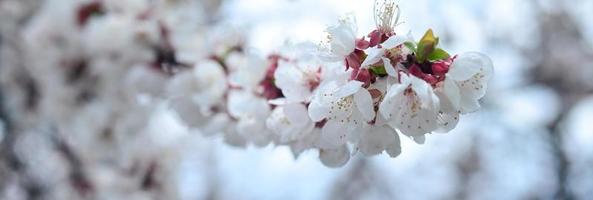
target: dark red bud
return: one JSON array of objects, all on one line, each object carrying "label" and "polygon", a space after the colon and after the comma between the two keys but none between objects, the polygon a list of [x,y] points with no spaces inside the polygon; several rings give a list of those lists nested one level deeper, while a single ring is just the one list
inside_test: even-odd
[{"label": "dark red bud", "polygon": [[360,39],[357,39],[356,44],[356,48],[360,50],[363,50],[369,48],[370,44],[370,42],[364,39],[366,38],[364,37]]},{"label": "dark red bud", "polygon": [[380,44],[382,39],[382,33],[380,31],[376,30],[374,30],[368,35],[370,39],[370,46],[373,47],[374,47]]},{"label": "dark red bud", "polygon": [[432,71],[434,75],[441,76],[445,75],[448,72],[450,63],[444,62],[436,62],[434,63],[433,63],[431,67],[432,67]]}]

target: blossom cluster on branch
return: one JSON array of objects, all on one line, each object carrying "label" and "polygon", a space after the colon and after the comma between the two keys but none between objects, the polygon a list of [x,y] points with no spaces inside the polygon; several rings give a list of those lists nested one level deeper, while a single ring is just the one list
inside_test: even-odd
[{"label": "blossom cluster on branch", "polygon": [[376,1],[375,14],[377,27],[366,36],[358,37],[355,18],[348,16],[326,29],[327,38],[317,46],[305,43],[291,46],[265,58],[244,51],[240,48],[231,47],[221,55],[214,55],[197,62],[192,68],[176,74],[171,80],[167,90],[171,98],[171,104],[185,122],[200,129],[206,134],[222,133],[229,144],[242,146],[248,144],[263,146],[270,144],[290,146],[295,156],[308,149],[318,149],[321,162],[330,167],[342,166],[357,152],[369,156],[385,152],[394,158],[401,153],[399,133],[408,136],[418,143],[424,143],[426,134],[434,132],[446,133],[457,126],[460,115],[479,110],[479,99],[484,97],[493,68],[491,60],[484,54],[473,52],[453,56],[438,47],[439,40],[430,29],[418,42],[409,35],[396,34],[394,29],[399,19],[399,7],[392,1]]},{"label": "blossom cluster on branch", "polygon": [[[229,30],[226,25],[209,20],[205,2],[181,1],[146,1],[82,0],[78,1],[47,1],[14,36],[19,43],[14,49],[26,59],[11,57],[5,60],[7,68],[2,69],[4,76],[27,74],[25,78],[6,78],[5,88],[28,86],[22,97],[16,95],[7,100],[12,110],[30,110],[30,112],[13,112],[21,127],[50,127],[74,154],[81,155],[84,166],[102,165],[100,160],[142,160],[140,164],[123,163],[121,168],[135,168],[139,164],[148,170],[168,163],[153,164],[156,158],[159,147],[147,152],[142,141],[161,142],[155,134],[143,134],[156,128],[154,116],[162,107],[174,111],[184,124],[206,135],[221,136],[232,146],[267,145],[289,146],[296,157],[305,150],[318,150],[321,162],[330,167],[343,166],[355,153],[370,156],[385,152],[394,158],[401,153],[399,134],[423,144],[427,133],[448,132],[456,126],[460,115],[478,110],[480,98],[484,97],[493,69],[492,63],[487,56],[475,52],[451,55],[439,47],[439,40],[430,29],[420,40],[413,39],[411,34],[403,35],[393,31],[399,22],[399,7],[392,1],[376,1],[375,12],[376,29],[365,36],[359,36],[355,19],[349,15],[326,29],[327,38],[319,44],[303,43],[289,45],[270,55],[257,54],[244,45],[243,33]],[[173,150],[170,144],[163,149]],[[126,154],[112,153],[125,150]]]}]

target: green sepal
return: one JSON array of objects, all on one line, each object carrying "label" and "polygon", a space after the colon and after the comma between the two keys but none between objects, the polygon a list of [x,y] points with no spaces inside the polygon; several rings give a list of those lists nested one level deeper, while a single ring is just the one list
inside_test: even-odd
[{"label": "green sepal", "polygon": [[417,56],[418,62],[423,63],[427,58],[436,48],[439,42],[439,38],[434,36],[432,29],[429,29],[418,43],[417,49],[416,54],[417,52]]},{"label": "green sepal", "polygon": [[403,43],[405,44],[404,45],[414,53],[417,53],[416,44],[413,42],[407,41]]},{"label": "green sepal", "polygon": [[431,61],[437,61],[447,59],[450,57],[450,54],[448,53],[444,50],[440,48],[436,48],[430,55],[428,55],[427,59]]},{"label": "green sepal", "polygon": [[380,65],[378,66],[374,66],[369,68],[370,72],[378,76],[383,76],[387,75],[387,73],[385,69],[384,65]]}]

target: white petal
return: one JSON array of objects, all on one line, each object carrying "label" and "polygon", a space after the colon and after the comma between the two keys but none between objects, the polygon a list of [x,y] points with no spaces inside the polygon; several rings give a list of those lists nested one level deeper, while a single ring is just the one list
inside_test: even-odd
[{"label": "white petal", "polygon": [[288,104],[283,106],[283,110],[286,116],[289,120],[293,127],[303,128],[308,125],[313,124],[311,120],[310,120],[308,116],[307,109],[304,104],[297,103],[293,103],[295,104]]},{"label": "white petal", "polygon": [[387,149],[391,149],[393,154],[399,154],[395,151],[400,148],[399,139],[397,133],[392,128],[385,126],[370,126],[366,130],[362,132],[361,139],[358,146],[360,151],[366,156],[370,156],[378,154]]},{"label": "white petal", "polygon": [[261,147],[265,146],[272,141],[271,133],[266,130],[265,121],[254,118],[245,118],[240,120],[237,124],[236,129],[238,134],[243,136],[243,137],[257,146]]},{"label": "white petal", "polygon": [[375,64],[375,63],[379,62],[384,55],[384,49],[378,48],[370,48],[365,52],[367,55],[367,56],[363,62],[362,61],[361,67],[366,69],[371,65]]},{"label": "white petal", "polygon": [[382,115],[384,114],[378,114],[380,115],[376,115],[375,124],[377,126],[387,125],[387,121],[389,121]]},{"label": "white petal", "polygon": [[386,58],[382,58],[384,65],[386,71],[389,76],[396,77],[397,79],[398,75],[397,70],[395,69],[393,65],[392,65],[390,60]]},{"label": "white petal", "polygon": [[208,135],[220,134],[226,128],[228,128],[232,121],[228,115],[229,114],[223,113],[218,113],[213,116],[210,117],[211,120],[207,121],[207,125],[204,126],[200,128],[200,130],[203,134]]},{"label": "white petal", "polygon": [[394,141],[387,147],[386,151],[390,157],[394,158],[401,154],[401,145],[399,137],[399,136],[396,131],[394,135]]},{"label": "white petal", "polygon": [[460,105],[460,109],[463,114],[474,112],[480,109],[480,105],[478,100],[470,97],[464,96],[461,98]]},{"label": "white petal", "polygon": [[187,125],[194,128],[199,128],[207,123],[207,117],[202,114],[198,105],[189,98],[180,97],[182,98],[174,98],[169,101],[171,108],[177,113],[181,120]]},{"label": "white petal", "polygon": [[402,94],[403,92],[407,87],[407,86],[399,84],[395,84],[397,85],[392,85],[388,90],[379,106],[379,111],[383,117],[387,120],[391,119],[391,115],[393,115],[394,107],[397,104],[402,102],[397,102],[394,100],[394,96],[395,97]]},{"label": "white petal", "polygon": [[178,74],[172,78],[169,82],[167,86],[167,91],[169,96],[174,98],[181,97],[187,97],[196,92],[197,77],[192,73],[188,71],[186,71]]},{"label": "white petal", "polygon": [[282,137],[284,134],[283,130],[287,129],[286,120],[282,120],[284,119],[284,113],[282,107],[279,106],[274,109],[271,114],[266,121],[266,126],[269,130],[278,135]]},{"label": "white petal", "polygon": [[322,83],[321,81],[319,88],[318,86],[318,90],[324,86],[324,85],[328,85],[332,84],[341,83],[341,84],[347,82],[351,75],[352,71],[352,69],[346,70],[345,72],[343,64],[329,63],[325,63],[321,70],[322,72],[321,77]]},{"label": "white petal", "polygon": [[230,91],[228,95],[228,106],[227,104],[228,110],[230,115],[234,117],[239,117],[249,112],[249,108],[245,107],[244,105],[249,101],[247,95],[246,97],[245,92],[239,91]]},{"label": "white petal", "polygon": [[468,80],[482,69],[486,72],[489,77],[492,72],[492,62],[489,57],[483,54],[475,52],[470,52],[461,55],[455,59],[447,75],[449,77],[455,80],[460,81]]},{"label": "white petal", "polygon": [[318,54],[317,55],[320,60],[326,62],[331,62],[329,63],[335,62],[339,62],[344,60],[345,58],[345,56],[332,54],[324,51],[320,51],[316,53]]},{"label": "white petal", "polygon": [[489,79],[488,75],[486,75],[487,72],[482,68],[481,67],[480,71],[475,74],[469,79],[462,81],[458,81],[457,84],[459,87],[461,96],[469,96],[475,99],[479,99],[483,97],[486,93],[487,89],[487,86]]},{"label": "white petal", "polygon": [[447,98],[454,110],[459,110],[461,98],[460,93],[459,87],[452,79],[446,78],[444,81],[443,89],[444,97]]},{"label": "white petal", "polygon": [[354,100],[358,109],[362,114],[362,115],[367,122],[372,121],[375,117],[374,107],[372,98],[369,92],[365,89],[361,89],[361,90],[354,94]]},{"label": "white petal", "polygon": [[335,168],[343,166],[347,163],[350,158],[350,153],[347,147],[343,145],[343,146],[339,147],[335,149],[321,149],[319,153],[319,157],[321,161],[325,166]]},{"label": "white petal", "polygon": [[333,52],[338,55],[345,56],[349,54],[355,50],[356,42],[356,37],[352,28],[345,24],[340,25],[335,27],[330,27],[326,30],[331,34],[331,38],[330,44]]},{"label": "white petal", "polygon": [[348,122],[350,123],[346,123],[347,127],[347,140],[352,143],[356,143],[360,139],[360,135],[364,130],[363,125],[365,124],[361,114],[359,113],[361,112],[353,112],[352,116],[351,117],[352,119]]},{"label": "white petal", "polygon": [[232,130],[233,131],[226,131],[224,135],[224,142],[232,146],[241,147],[245,146],[246,142],[245,138],[241,135],[239,135],[236,131]]},{"label": "white petal", "polygon": [[236,118],[251,117],[261,117],[265,119],[269,114],[271,109],[267,101],[267,100],[256,96],[252,93],[248,91],[243,91],[235,90],[230,92],[229,91],[228,102],[227,107],[230,115]]},{"label": "white petal", "polygon": [[285,97],[290,100],[296,102],[301,101],[305,101],[307,97],[311,95],[310,89],[305,81],[306,81],[303,72],[299,70],[297,66],[293,63],[286,62],[284,61],[280,61],[277,69],[274,75],[275,85],[280,89],[281,89]]},{"label": "white petal", "polygon": [[393,36],[389,38],[384,42],[380,45],[385,49],[389,49],[394,48],[404,43],[407,39],[408,38],[397,36]]},{"label": "white petal", "polygon": [[279,105],[283,105],[287,104],[287,99],[283,98],[276,98],[278,99],[273,99],[268,101],[269,104],[279,106]]},{"label": "white petal", "polygon": [[437,116],[437,126],[438,126],[435,132],[444,133],[446,133],[450,131],[455,128],[459,120],[459,117],[460,113],[459,109],[454,107],[451,102],[441,90],[436,93],[440,99],[440,109]]},{"label": "white petal", "polygon": [[341,87],[335,92],[334,97],[339,98],[347,97],[348,96],[352,95],[360,90],[363,83],[359,81],[350,81],[345,85]]},{"label": "white petal", "polygon": [[324,126],[323,125],[320,141],[320,146],[324,148],[335,148],[341,145],[343,145],[347,143],[348,139],[348,128],[346,123],[337,122],[336,120],[328,120]]},{"label": "white petal", "polygon": [[231,66],[235,69],[231,71],[229,77],[229,81],[234,85],[239,85],[245,88],[251,89],[256,88],[264,77],[266,73],[267,68],[266,62],[258,56],[254,55],[248,55],[240,62],[236,63],[236,66]]},{"label": "white petal", "polygon": [[413,136],[413,140],[418,144],[424,144],[426,139],[425,136],[426,135],[421,135],[417,136]]},{"label": "white petal", "polygon": [[439,113],[437,119],[438,127],[435,131],[435,132],[442,133],[446,133],[450,131],[455,128],[459,121],[459,112],[454,112],[450,113],[442,112],[443,113]]},{"label": "white petal", "polygon": [[308,109],[308,114],[312,121],[317,122],[322,120],[328,116],[329,114],[329,108],[320,103],[317,99],[315,99],[309,104]]},{"label": "white petal", "polygon": [[402,134],[409,136],[416,136],[425,134],[434,131],[437,127],[436,116],[437,118],[437,110],[422,108],[417,105],[421,104],[417,98],[404,97],[400,98],[396,98],[402,103],[395,108],[393,116],[393,120],[389,121],[389,125],[400,130]]},{"label": "white petal", "polygon": [[425,81],[415,77],[410,77],[411,82],[411,86],[414,91],[420,100],[421,104],[423,108],[432,109],[438,106],[438,98],[434,92],[431,85],[426,82]]},{"label": "white petal", "polygon": [[299,154],[308,149],[314,148],[316,143],[319,139],[320,133],[321,131],[318,129],[312,129],[312,131],[311,131],[298,140],[290,144],[291,151],[292,151],[295,158],[297,158]]}]

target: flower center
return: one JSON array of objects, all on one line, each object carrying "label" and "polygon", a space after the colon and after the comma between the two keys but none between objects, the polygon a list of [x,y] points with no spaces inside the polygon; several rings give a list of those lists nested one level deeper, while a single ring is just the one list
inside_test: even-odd
[{"label": "flower center", "polygon": [[320,79],[321,73],[321,69],[320,67],[318,71],[308,71],[304,73],[309,87],[311,91],[312,91],[318,87],[321,81]]},{"label": "flower center", "polygon": [[456,57],[454,56],[449,58],[445,60],[431,62],[429,61],[422,63],[417,63],[414,57],[410,55],[404,65],[408,70],[409,74],[413,75],[421,79],[422,79],[430,84],[434,87],[440,82],[444,81],[447,72],[448,72],[451,65]]}]

